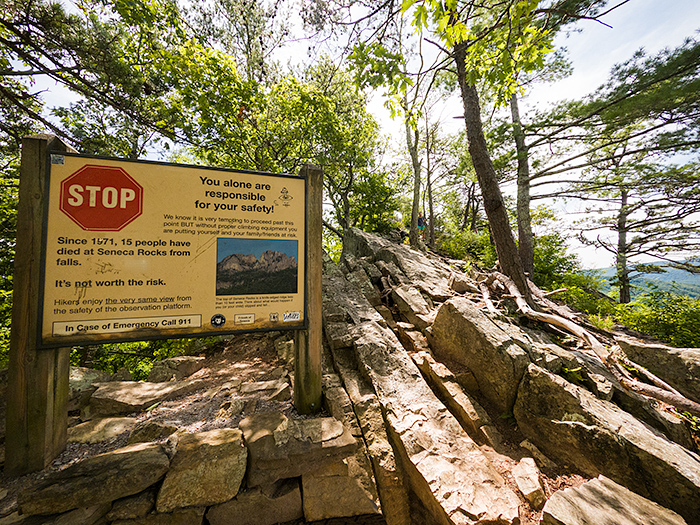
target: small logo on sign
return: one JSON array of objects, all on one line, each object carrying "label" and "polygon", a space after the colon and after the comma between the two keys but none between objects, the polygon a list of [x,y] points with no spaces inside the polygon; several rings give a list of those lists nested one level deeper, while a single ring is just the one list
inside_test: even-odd
[{"label": "small logo on sign", "polygon": [[282,202],[282,205],[286,207],[290,206],[290,202],[293,198],[293,197],[289,195],[289,191],[286,187],[282,187],[281,194],[279,198]]},{"label": "small logo on sign", "polygon": [[222,326],[226,323],[226,319],[224,315],[220,314],[215,314],[211,319],[211,325],[216,328],[218,328]]},{"label": "small logo on sign", "polygon": [[279,313],[275,312],[274,313],[270,313],[269,318],[270,322],[278,322],[279,320]]},{"label": "small logo on sign", "polygon": [[283,321],[286,322],[297,321],[301,320],[301,316],[300,312],[285,312],[283,316]]}]

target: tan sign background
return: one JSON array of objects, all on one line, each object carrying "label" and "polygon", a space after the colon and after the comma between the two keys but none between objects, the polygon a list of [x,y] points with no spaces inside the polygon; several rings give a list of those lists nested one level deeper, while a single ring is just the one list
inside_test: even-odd
[{"label": "tan sign background", "polygon": [[[141,339],[269,329],[299,328],[304,325],[305,223],[305,180],[297,177],[207,169],[177,165],[97,159],[66,155],[52,155],[43,284],[42,344],[49,345],[97,341]],[[120,167],[143,188],[142,213],[118,231],[89,231],[69,217],[70,205],[89,205],[92,197],[95,213],[110,213],[101,204],[118,208],[119,188],[110,189],[92,185],[88,190],[84,184],[73,185],[61,203],[61,183],[86,166]]]}]

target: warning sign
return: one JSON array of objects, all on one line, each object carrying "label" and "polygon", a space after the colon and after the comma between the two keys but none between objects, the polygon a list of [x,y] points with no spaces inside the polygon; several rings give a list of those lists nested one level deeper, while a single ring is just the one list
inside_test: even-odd
[{"label": "warning sign", "polygon": [[61,182],[60,201],[60,209],[83,229],[93,231],[118,231],[142,214],[142,203],[143,189],[126,171],[119,167],[95,165],[86,165]]},{"label": "warning sign", "polygon": [[49,177],[49,199],[44,250],[42,340],[44,346],[227,333],[241,331],[300,328],[305,325],[305,299],[304,295],[306,186],[304,178],[251,172],[220,170],[170,164],[89,158],[75,155],[52,155]]}]

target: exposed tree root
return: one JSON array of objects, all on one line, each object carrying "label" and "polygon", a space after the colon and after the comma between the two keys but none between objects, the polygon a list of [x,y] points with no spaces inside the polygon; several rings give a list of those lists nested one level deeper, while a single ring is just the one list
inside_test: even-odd
[{"label": "exposed tree root", "polygon": [[[629,390],[657,400],[700,418],[700,404],[688,399],[656,376],[623,356],[617,344],[610,350],[603,345],[593,334],[575,322],[562,316],[536,311],[528,303],[522,295],[513,281],[503,274],[496,273],[494,282],[499,282],[503,284],[515,301],[520,312],[526,317],[561,328],[581,339],[610,371],[621,386]],[[623,366],[623,364],[638,370],[654,384],[645,383],[633,378]],[[540,291],[539,297],[544,297]],[[533,294],[536,298],[539,294]]]}]

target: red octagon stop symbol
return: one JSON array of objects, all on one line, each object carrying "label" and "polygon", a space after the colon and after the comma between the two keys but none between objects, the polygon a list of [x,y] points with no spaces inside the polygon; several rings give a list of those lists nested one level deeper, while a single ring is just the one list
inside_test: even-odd
[{"label": "red octagon stop symbol", "polygon": [[62,182],[60,189],[60,209],[85,231],[118,231],[142,214],[143,188],[125,171],[119,167],[94,165],[85,165]]}]

